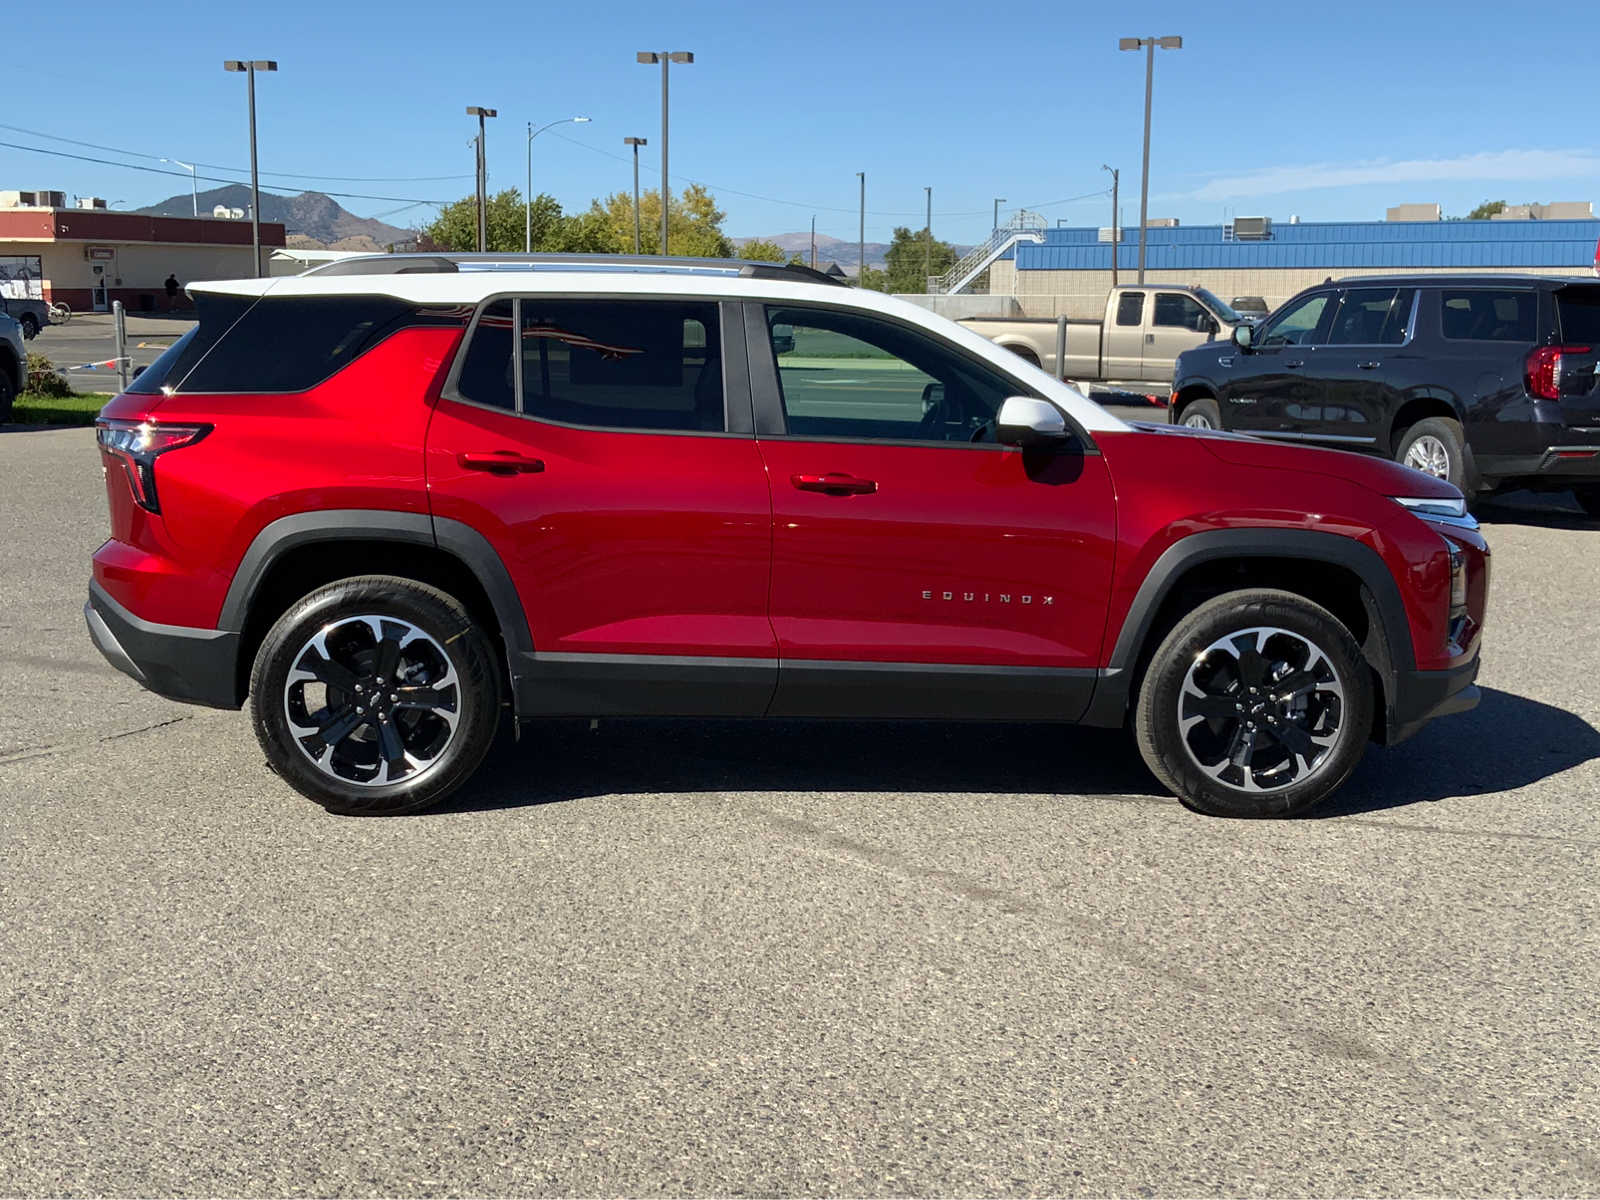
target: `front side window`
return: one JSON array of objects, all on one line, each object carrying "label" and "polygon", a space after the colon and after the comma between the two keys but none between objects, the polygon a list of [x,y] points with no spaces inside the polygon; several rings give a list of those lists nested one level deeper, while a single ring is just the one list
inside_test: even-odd
[{"label": "front side window", "polygon": [[994,442],[994,418],[1005,398],[1023,390],[1015,382],[917,330],[860,314],[817,309],[772,309],[767,314],[788,434],[799,437],[850,440],[931,441],[953,443]]},{"label": "front side window", "polygon": [[1119,299],[1115,322],[1119,326],[1137,326],[1141,324],[1143,315],[1144,292],[1123,292]]},{"label": "front side window", "polygon": [[719,432],[725,429],[719,326],[715,302],[572,300],[525,297],[520,300],[521,412],[532,418],[583,426],[640,430]]},{"label": "front side window", "polygon": [[1316,344],[1318,332],[1329,304],[1329,293],[1316,293],[1286,308],[1264,328],[1261,336],[1255,339],[1256,345],[1263,348],[1275,346]]},{"label": "front side window", "polygon": [[1441,332],[1446,339],[1530,342],[1536,341],[1537,319],[1537,293],[1531,290],[1441,289]]},{"label": "front side window", "polygon": [[1193,298],[1183,293],[1156,293],[1152,324],[1161,327],[1174,327],[1197,332],[1204,332],[1210,317],[1205,308]]}]

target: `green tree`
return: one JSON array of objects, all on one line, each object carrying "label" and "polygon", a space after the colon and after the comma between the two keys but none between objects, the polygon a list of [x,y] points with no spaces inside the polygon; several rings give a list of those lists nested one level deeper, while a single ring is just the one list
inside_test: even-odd
[{"label": "green tree", "polygon": [[775,242],[759,239],[752,239],[737,248],[736,253],[738,259],[782,263],[786,261],[785,252]]},{"label": "green tree", "polygon": [[[424,238],[434,247],[446,251],[469,252],[477,249],[477,213],[475,196],[469,196],[443,207],[435,221],[420,231],[419,246]],[[487,249],[498,252],[518,252],[524,250],[525,212],[522,192],[511,187],[489,197],[486,207]],[[531,216],[532,250],[546,252],[562,250],[567,237],[566,222],[559,202],[548,194],[540,194],[533,200]]]},{"label": "green tree", "polygon": [[928,275],[941,275],[957,262],[957,255],[949,244],[933,238],[927,228],[913,233],[908,227],[896,227],[891,245],[886,254],[887,290],[897,293],[926,293]]},{"label": "green tree", "polygon": [[1502,200],[1486,201],[1475,208],[1467,215],[1466,219],[1471,220],[1488,219],[1503,211],[1507,206],[1506,201]]},{"label": "green tree", "polygon": [[888,284],[889,278],[888,273],[867,266],[861,273],[860,286],[870,290],[885,292],[889,290]]},{"label": "green tree", "polygon": [[[668,214],[670,249],[673,255],[726,258],[734,256],[733,246],[720,227],[725,216],[709,192],[699,185],[689,185],[680,196],[672,197]],[[567,232],[567,248],[576,252],[601,253],[632,253],[633,244],[633,202],[631,192],[618,192],[592,202],[588,209],[571,220]],[[660,191],[643,192],[640,202],[641,252],[651,254],[660,252]]]}]

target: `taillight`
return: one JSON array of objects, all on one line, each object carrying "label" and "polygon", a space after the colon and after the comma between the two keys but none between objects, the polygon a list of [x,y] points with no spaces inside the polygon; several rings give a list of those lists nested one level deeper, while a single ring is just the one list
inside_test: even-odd
[{"label": "taillight", "polygon": [[1525,386],[1528,393],[1536,398],[1554,400],[1559,399],[1564,355],[1586,355],[1592,352],[1589,346],[1563,346],[1546,346],[1537,348],[1530,353],[1525,362]]},{"label": "taillight", "polygon": [[101,418],[96,421],[97,439],[102,450],[122,463],[132,494],[139,505],[154,513],[160,512],[155,476],[155,461],[158,456],[169,451],[194,444],[211,431],[211,425],[160,425],[150,421],[133,421]]}]

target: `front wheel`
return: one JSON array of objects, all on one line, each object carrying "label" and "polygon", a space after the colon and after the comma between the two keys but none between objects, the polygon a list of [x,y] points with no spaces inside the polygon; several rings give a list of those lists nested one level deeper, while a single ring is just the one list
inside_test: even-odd
[{"label": "front wheel", "polygon": [[331,812],[355,815],[391,815],[417,811],[445,799],[477,769],[492,743],[499,716],[499,675],[490,641],[458,601],[433,587],[398,577],[366,576],[339,581],[314,591],[289,609],[269,630],[256,657],[250,686],[254,732],[273,769],[296,789]]},{"label": "front wheel", "polygon": [[24,313],[19,321],[25,339],[31,340],[37,336],[40,328],[37,318],[32,313]]},{"label": "front wheel", "polygon": [[1220,414],[1216,401],[1208,397],[1202,397],[1192,401],[1183,407],[1179,415],[1179,423],[1186,427],[1207,430],[1221,430]]},{"label": "front wheel", "polygon": [[1374,698],[1369,671],[1349,630],[1328,611],[1295,593],[1256,589],[1225,594],[1200,605],[1174,627],[1154,653],[1136,703],[1135,724],[1140,752],[1153,774],[1188,806],[1209,815],[1245,817],[1290,816],[1307,810],[1331,795],[1348,777],[1362,757],[1372,721]]}]

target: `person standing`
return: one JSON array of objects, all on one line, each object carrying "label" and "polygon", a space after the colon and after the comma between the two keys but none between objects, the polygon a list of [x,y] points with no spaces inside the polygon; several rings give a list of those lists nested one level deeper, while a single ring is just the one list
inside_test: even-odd
[{"label": "person standing", "polygon": [[170,273],[164,283],[168,304],[169,313],[175,309],[178,295],[181,286],[174,273]]}]

